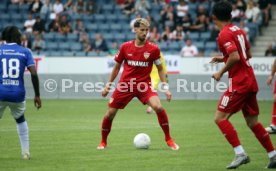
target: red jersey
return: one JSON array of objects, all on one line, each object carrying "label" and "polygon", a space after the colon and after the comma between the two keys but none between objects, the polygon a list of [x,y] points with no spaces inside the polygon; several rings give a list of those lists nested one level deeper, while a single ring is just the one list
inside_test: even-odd
[{"label": "red jersey", "polygon": [[125,42],[121,47],[119,52],[115,57],[115,61],[121,64],[123,61],[124,63],[124,69],[120,79],[120,82],[128,82],[132,79],[136,79],[132,81],[137,83],[142,82],[149,84],[151,80],[150,75],[152,68],[153,62],[157,65],[161,64],[160,59],[160,51],[158,47],[154,44],[147,41],[145,42],[144,46],[140,47],[136,47],[135,45],[135,41],[133,40],[131,41]]},{"label": "red jersey", "polygon": [[219,32],[218,41],[218,46],[224,57],[224,62],[226,63],[228,59],[230,54],[235,51],[238,51],[240,58],[239,62],[234,65],[228,72],[229,76],[232,80],[231,79],[232,87],[232,91],[236,91],[240,93],[251,92],[256,92],[258,91],[258,87],[256,79],[252,68],[249,63],[249,53],[250,46],[243,31],[240,28],[233,24],[229,24],[229,25],[224,26],[220,33]]}]

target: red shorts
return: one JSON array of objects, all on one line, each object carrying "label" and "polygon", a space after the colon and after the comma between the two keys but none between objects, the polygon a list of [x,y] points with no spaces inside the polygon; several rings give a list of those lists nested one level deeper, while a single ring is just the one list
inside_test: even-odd
[{"label": "red shorts", "polygon": [[274,87],[273,94],[276,94],[276,80],[274,83]]},{"label": "red shorts", "polygon": [[150,97],[154,96],[158,96],[157,92],[153,92],[151,88],[148,88],[146,91],[142,92],[141,92],[137,90],[132,91],[134,92],[125,92],[119,91],[116,87],[116,89],[113,93],[111,97],[108,106],[109,104],[109,107],[118,109],[122,109],[133,99],[131,98],[137,97],[143,104],[147,104],[149,100]]},{"label": "red shorts", "polygon": [[222,112],[227,113],[229,113],[233,114],[241,110],[242,110],[243,114],[246,115],[258,115],[259,113],[259,109],[257,101],[257,96],[256,98],[257,93],[256,92],[240,93],[234,92],[230,92],[227,90],[223,95],[221,98],[217,109]]}]

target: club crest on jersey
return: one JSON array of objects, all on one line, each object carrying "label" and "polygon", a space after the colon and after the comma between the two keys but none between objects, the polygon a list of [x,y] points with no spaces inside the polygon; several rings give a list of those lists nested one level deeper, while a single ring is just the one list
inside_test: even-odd
[{"label": "club crest on jersey", "polygon": [[147,59],[149,58],[150,54],[149,52],[144,52],[144,58]]}]

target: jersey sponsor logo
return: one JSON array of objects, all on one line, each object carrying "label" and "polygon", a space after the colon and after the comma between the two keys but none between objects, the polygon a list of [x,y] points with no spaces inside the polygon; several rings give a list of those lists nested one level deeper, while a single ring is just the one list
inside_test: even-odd
[{"label": "jersey sponsor logo", "polygon": [[132,54],[128,54],[128,56],[134,56]]},{"label": "jersey sponsor logo", "polygon": [[144,58],[147,59],[149,58],[150,54],[149,52],[144,52]]},{"label": "jersey sponsor logo", "polygon": [[18,80],[4,79],[2,81],[2,85],[8,85],[19,86],[19,81]]},{"label": "jersey sponsor logo", "polygon": [[232,46],[231,42],[226,42],[224,45],[225,48],[228,48]]},{"label": "jersey sponsor logo", "polygon": [[127,59],[127,64],[131,66],[147,67],[149,66],[149,62],[140,61],[128,60]]}]

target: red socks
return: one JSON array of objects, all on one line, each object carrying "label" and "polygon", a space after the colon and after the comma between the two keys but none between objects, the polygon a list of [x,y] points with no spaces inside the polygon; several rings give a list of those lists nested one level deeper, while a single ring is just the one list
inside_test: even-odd
[{"label": "red socks", "polygon": [[272,125],[276,126],[276,102],[274,102],[273,105],[272,118],[272,120],[271,125]]},{"label": "red socks", "polygon": [[232,125],[228,120],[223,120],[221,121],[217,124],[219,128],[224,135],[227,140],[232,146],[233,148],[239,146],[240,144],[240,143],[237,133],[235,129]]},{"label": "red socks", "polygon": [[262,145],[266,150],[268,152],[270,152],[274,150],[274,148],[271,141],[269,134],[267,133],[265,129],[261,123],[259,123],[253,128],[252,129],[252,130],[256,137]]},{"label": "red socks", "polygon": [[102,128],[101,132],[102,136],[102,142],[108,143],[107,142],[107,138],[111,130],[112,122],[112,120],[105,119],[107,118],[105,117],[104,116],[102,123]]},{"label": "red socks", "polygon": [[159,124],[161,127],[165,135],[165,140],[167,141],[171,139],[169,128],[169,124],[167,115],[165,110],[161,110],[163,111],[156,113],[158,118]]}]

